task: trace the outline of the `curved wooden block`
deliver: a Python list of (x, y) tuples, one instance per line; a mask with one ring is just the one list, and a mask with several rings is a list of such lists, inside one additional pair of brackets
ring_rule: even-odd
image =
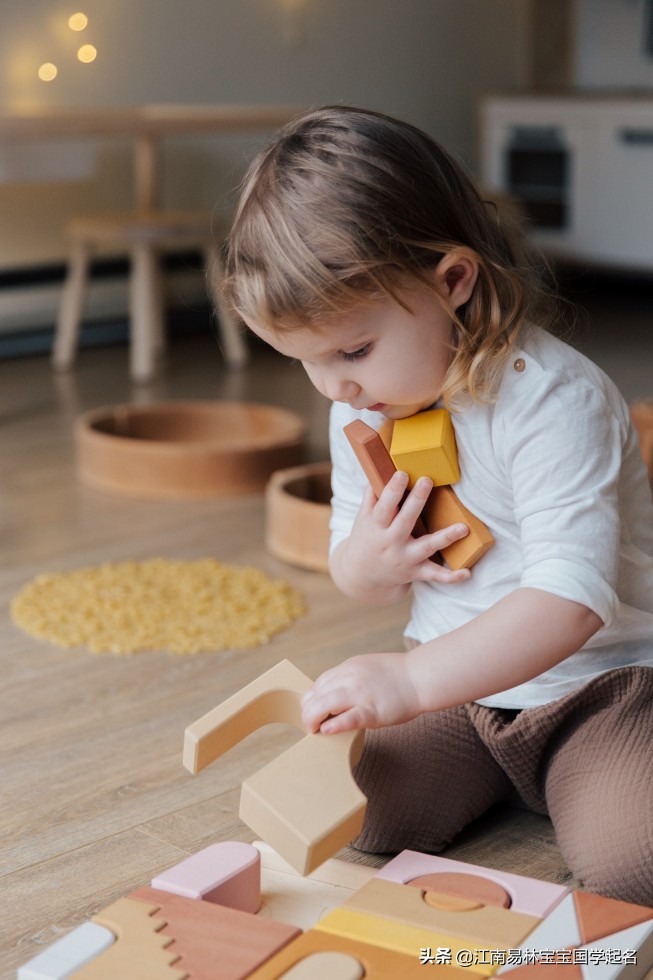
[[(307, 874), (356, 836), (362, 827), (367, 800), (354, 782), (351, 771), (362, 753), (364, 733), (359, 731), (328, 735), (314, 734), (306, 736), (244, 782), (241, 791), (240, 817), (252, 830), (273, 847), (301, 874)], [(195, 774), (251, 733), (269, 723), (288, 723), (302, 729), (300, 703), (301, 696), (310, 686), (312, 681), (289, 661), (283, 661), (194, 723), (186, 730), (183, 761), (186, 768)]]
[(212, 844), (152, 878), (151, 887), (195, 900), (203, 900), (254, 914), (260, 909), (261, 899), (260, 853), (253, 845), (237, 841), (223, 841)]

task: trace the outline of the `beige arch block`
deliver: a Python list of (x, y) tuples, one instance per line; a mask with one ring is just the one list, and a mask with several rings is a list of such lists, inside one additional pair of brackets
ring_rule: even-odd
[[(312, 734), (306, 736), (242, 783), (240, 818), (303, 875), (309, 873), (359, 833), (364, 819), (366, 799), (353, 780), (351, 769), (361, 756), (364, 733), (360, 731), (332, 735)], [(311, 685), (311, 680), (286, 659), (189, 726), (185, 732), (183, 764), (192, 773), (198, 772), (248, 735), (269, 723), (287, 723), (302, 729), (300, 697)]]

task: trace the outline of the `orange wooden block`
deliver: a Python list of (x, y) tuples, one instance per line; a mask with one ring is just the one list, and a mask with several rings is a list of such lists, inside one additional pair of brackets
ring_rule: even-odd
[(296, 927), (216, 904), (187, 898), (171, 893), (144, 886), (129, 894), (129, 898), (160, 907), (157, 914), (167, 922), (159, 935), (169, 937), (169, 951), (180, 958), (175, 965), (188, 974), (188, 980), (242, 980), (301, 933)]
[[(252, 974), (251, 980), (277, 980), (286, 976), (287, 971), (303, 961), (308, 964), (313, 953), (330, 951), (344, 953), (358, 960), (363, 967), (365, 980), (424, 980), (425, 972), (419, 958), (420, 948), (415, 948), (414, 956), (368, 944), (349, 937), (339, 936), (317, 930), (309, 930), (288, 945), (275, 956)], [(429, 965), (426, 976), (446, 980), (474, 980), (478, 975), (466, 969), (460, 969), (450, 965)]]
[(362, 421), (358, 419), (345, 426), (343, 430), (377, 498), (396, 471), (396, 467), (379, 433)]
[(447, 908), (453, 911), (491, 906), (509, 908), (511, 904), (510, 896), (502, 886), (495, 882), (479, 875), (450, 872), (436, 872), (416, 877), (405, 884), (419, 888), (425, 892), (424, 901), (435, 908)]
[(442, 529), (456, 523), (462, 522), (468, 526), (469, 532), (465, 537), (450, 544), (440, 552), (451, 569), (470, 568), (494, 545), (494, 539), (487, 527), (461, 503), (450, 486), (434, 487), (423, 511), (424, 522), (430, 532)]
[(646, 907), (620, 901), (581, 891), (576, 891), (572, 895), (583, 944), (590, 944), (599, 939), (639, 924), (653, 920), (653, 908)]
[[(395, 465), (381, 435), (361, 420), (355, 420), (344, 427), (343, 431), (347, 438), (377, 498), (396, 471)], [(421, 518), (418, 518), (414, 528), (414, 533), (419, 536), (426, 532), (426, 528)]]

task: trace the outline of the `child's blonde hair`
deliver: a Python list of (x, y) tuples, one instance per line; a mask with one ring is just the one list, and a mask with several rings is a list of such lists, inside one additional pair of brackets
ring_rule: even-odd
[(252, 163), (245, 178), (226, 250), (224, 293), (235, 312), (246, 321), (276, 332), (305, 326), (348, 312), (363, 299), (388, 294), (401, 302), (398, 292), (410, 278), (432, 283), (427, 274), (445, 254), (462, 247), (472, 249), (479, 261), (479, 275), (470, 300), (454, 314), (444, 297), (438, 294), (453, 318), (452, 358), (442, 394), (447, 401), (464, 390), (476, 398), (492, 397), (504, 362), (527, 320), (549, 327), (554, 311), (552, 297), (527, 259), (522, 235), (499, 216), (495, 205), (483, 201), (462, 168), (430, 137), (411, 125), (370, 110), (336, 106), (314, 110), (290, 123)]

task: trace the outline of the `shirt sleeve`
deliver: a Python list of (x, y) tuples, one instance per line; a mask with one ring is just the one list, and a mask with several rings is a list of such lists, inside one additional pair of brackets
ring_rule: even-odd
[(522, 559), (520, 586), (540, 589), (588, 606), (609, 626), (620, 606), (616, 590), (620, 540), (619, 489), (625, 429), (605, 394), (585, 378), (550, 378), (546, 376), (531, 378), (533, 385), (523, 386), (510, 418), (504, 421), (511, 434), (506, 437), (506, 460), (513, 493), (514, 516), (519, 530)]

